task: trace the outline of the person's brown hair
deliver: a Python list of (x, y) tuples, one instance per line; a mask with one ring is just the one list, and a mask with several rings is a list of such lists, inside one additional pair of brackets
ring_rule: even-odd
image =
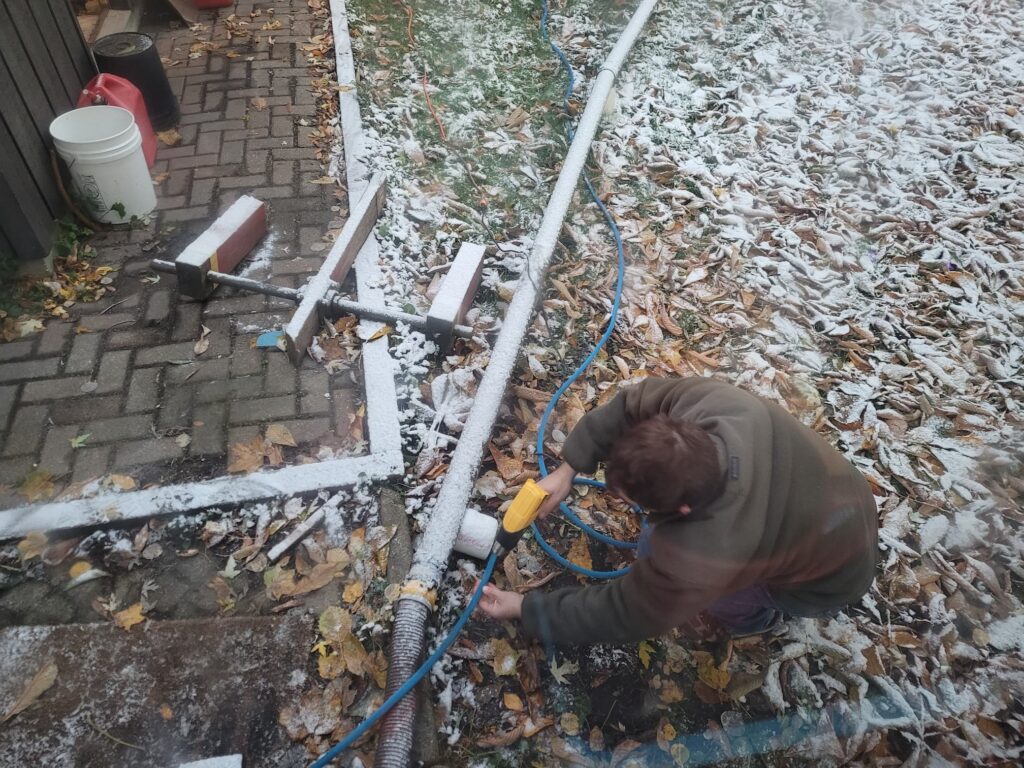
[(611, 489), (622, 493), (647, 510), (660, 513), (673, 513), (686, 504), (696, 512), (712, 503), (724, 491), (724, 481), (716, 447), (706, 432), (694, 423), (675, 420), (663, 413), (630, 426), (617, 442), (607, 461), (606, 482)]

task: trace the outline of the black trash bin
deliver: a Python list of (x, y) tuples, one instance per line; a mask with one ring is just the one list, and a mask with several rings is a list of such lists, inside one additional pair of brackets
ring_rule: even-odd
[(145, 102), (151, 123), (155, 130), (165, 130), (177, 124), (180, 116), (178, 101), (170, 86), (159, 54), (152, 38), (145, 34), (132, 32), (124, 32), (104, 36), (94, 43), (93, 50), (97, 66), (100, 71), (123, 77), (139, 88)]

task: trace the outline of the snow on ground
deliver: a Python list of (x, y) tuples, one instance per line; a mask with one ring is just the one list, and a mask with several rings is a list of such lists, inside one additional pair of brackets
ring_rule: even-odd
[[(620, 77), (616, 104), (594, 148), (597, 184), (626, 234), (629, 264), (625, 307), (613, 343), (555, 417), (553, 449), (583, 411), (599, 403), (620, 383), (644, 375), (717, 375), (782, 403), (838, 446), (870, 479), (879, 502), (884, 571), (861, 606), (830, 622), (797, 622), (762, 648), (737, 650), (731, 668), (760, 679), (747, 693), (722, 697), (719, 723), (736, 755), (754, 749), (746, 718), (792, 715), (820, 729), (810, 742), (774, 736), (757, 748), (894, 764), (1018, 759), (1022, 731), (1021, 570), (1020, 461), (1024, 243), (1024, 56), (1019, 47), (1019, 2), (675, 2), (662, 3)], [(483, 329), (498, 326), (562, 152), (555, 61), (539, 42), (529, 1), (466, 6), (440, 1), (416, 8), (410, 25), (403, 8), (369, 1), (352, 3), (358, 67), (374, 87), (361, 91), (368, 134), (393, 190), (379, 232), (389, 300), (422, 312), (462, 238), (492, 245), (476, 321)], [(596, 335), (610, 301), (613, 250), (592, 206), (579, 204), (569, 216), (563, 257), (527, 348), (518, 385), (548, 393)], [(420, 335), (401, 330), (393, 347), (403, 361), (406, 449), (421, 456), (410, 473), (409, 511), (427, 510), (489, 347), (479, 338), (431, 369), (430, 347)], [(574, 98), (581, 100), (622, 20), (589, 1), (554, 7), (551, 30), (581, 76)], [(495, 438), (529, 472), (537, 413), (522, 390)], [(446, 682), (465, 671), (459, 662), (434, 673), (450, 713), (471, 702), (473, 686)], [(516, 473), (489, 471), (479, 486), (484, 497), (512, 495)], [(426, 85), (448, 137), (444, 142), (422, 94)], [(447, 733), (463, 729), (454, 715)]]

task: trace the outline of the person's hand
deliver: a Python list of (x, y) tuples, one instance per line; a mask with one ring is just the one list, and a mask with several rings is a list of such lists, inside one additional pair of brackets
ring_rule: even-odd
[(538, 517), (543, 520), (568, 496), (571, 491), (576, 472), (567, 462), (563, 462), (556, 470), (536, 483), (549, 494), (538, 512)]
[(524, 597), (518, 593), (501, 590), (491, 585), (486, 585), (477, 608), (493, 619), (504, 620), (520, 619), (522, 612), (522, 605)]

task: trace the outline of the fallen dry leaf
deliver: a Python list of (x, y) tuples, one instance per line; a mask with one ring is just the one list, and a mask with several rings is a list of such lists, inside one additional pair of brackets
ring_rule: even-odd
[(519, 655), (515, 650), (513, 650), (507, 641), (503, 639), (497, 639), (490, 642), (493, 655), (491, 665), (497, 675), (502, 676), (509, 676), (515, 674), (516, 669), (516, 665)]
[(257, 436), (246, 442), (233, 443), (229, 448), (229, 454), (228, 473), (249, 473), (257, 470), (264, 464), (264, 439)]
[(266, 439), (276, 445), (294, 447), (298, 446), (292, 434), (288, 428), (281, 424), (270, 424), (266, 430)]
[(31, 532), (21, 541), (17, 545), (22, 562), (30, 560), (37, 557), (40, 557), (47, 544), (47, 535), (41, 532)]
[(344, 601), (349, 604), (353, 604), (362, 598), (364, 590), (362, 582), (357, 581), (348, 585), (345, 589), (342, 596)]
[(32, 472), (26, 477), (19, 488), (19, 492), (26, 497), (29, 502), (35, 502), (41, 500), (52, 498), (56, 492), (53, 481), (54, 476), (50, 472), (40, 469)]
[(8, 708), (0, 718), (0, 722), (6, 722), (29, 707), (47, 690), (52, 686), (58, 676), (58, 667), (52, 662), (48, 662), (37, 672), (18, 698)]
[(173, 711), (171, 707), (166, 704), (162, 704), (159, 709), (160, 714), (162, 718), (166, 721), (172, 719), (173, 715)]
[(69, 572), (70, 578), (75, 579), (92, 569), (92, 565), (86, 561), (77, 561), (70, 567)]
[(157, 132), (157, 136), (164, 145), (171, 147), (178, 145), (182, 139), (181, 135), (176, 128), (163, 131)]
[(113, 617), (116, 624), (123, 629), (128, 630), (145, 620), (143, 613), (143, 606), (141, 602), (137, 602), (131, 606), (121, 611), (114, 613)]
[(200, 337), (196, 342), (194, 346), (194, 352), (197, 356), (201, 355), (208, 350), (210, 343), (209, 336), (211, 331), (207, 326), (203, 325), (201, 328), (201, 333)]
[(129, 491), (134, 490), (137, 486), (136, 481), (130, 476), (118, 474), (111, 474), (108, 479), (114, 486), (123, 491)]
[(250, 101), (250, 106), (257, 111), (262, 111), (266, 109), (268, 105), (267, 100), (261, 97), (253, 97)]
[(579, 734), (580, 726), (579, 717), (573, 713), (565, 713), (560, 716), (559, 723), (559, 727), (561, 731), (570, 736), (575, 736)]
[(518, 712), (523, 710), (524, 704), (519, 696), (510, 692), (503, 693), (503, 702), (505, 707), (510, 710)]
[(592, 571), (593, 565), (590, 551), (588, 538), (581, 534), (573, 543), (570, 547), (568, 554), (569, 561), (578, 566)]

